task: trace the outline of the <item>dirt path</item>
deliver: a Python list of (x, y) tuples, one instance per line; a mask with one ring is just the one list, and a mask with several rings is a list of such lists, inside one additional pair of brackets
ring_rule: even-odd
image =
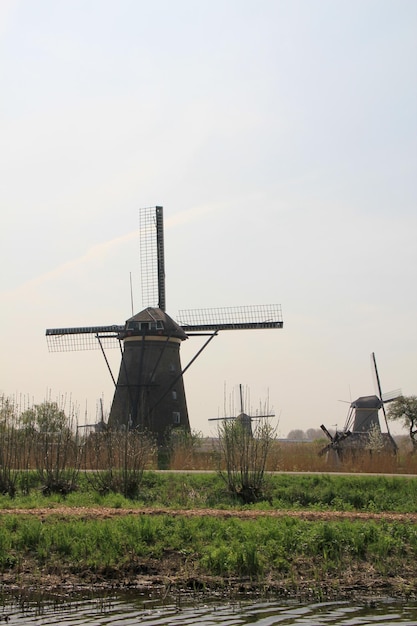
[(371, 520), (406, 523), (417, 523), (417, 513), (394, 513), (390, 512), (376, 513), (366, 512), (290, 510), (234, 510), (212, 509), (176, 509), (143, 507), (145, 508), (131, 508), (79, 507), (64, 507), (60, 506), (51, 508), (9, 509), (0, 509), (0, 515), (27, 515), (36, 516), (42, 519), (50, 516), (69, 517), (73, 516), (88, 519), (107, 519), (113, 517), (131, 515), (164, 515), (194, 517), (202, 517), (206, 516), (222, 518), (230, 518), (251, 519), (263, 517), (291, 517), (311, 521)]

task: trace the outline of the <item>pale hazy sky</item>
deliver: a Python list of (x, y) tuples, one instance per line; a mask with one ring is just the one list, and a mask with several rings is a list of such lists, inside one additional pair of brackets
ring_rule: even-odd
[[(141, 309), (138, 222), (139, 207), (164, 205), (168, 313), (175, 319), (179, 309), (278, 303), (283, 307), (284, 330), (221, 332), (184, 376), (192, 428), (210, 435), (214, 428), (207, 418), (223, 415), (240, 383), (250, 390), (250, 404), (255, 409), (267, 399), (279, 418), (278, 433), (284, 437), (290, 429), (343, 425), (348, 405), (338, 401), (375, 393), (369, 355), (375, 351), (384, 391), (400, 387), (405, 395), (417, 394), (417, 130), (417, 2), (413, 0), (62, 0), (0, 0), (0, 161), (1, 365), (0, 392), (27, 396), (40, 403), (47, 395), (70, 397), (80, 408), (81, 418), (95, 421), (98, 398), (109, 408), (114, 389), (100, 352), (49, 354), (44, 336), (46, 327), (121, 324), (131, 315), (129, 276), (131, 272), (136, 312)], [(193, 337), (182, 345), (182, 362), (185, 367), (203, 342)], [(115, 351), (111, 359), (117, 375), (119, 356)]]

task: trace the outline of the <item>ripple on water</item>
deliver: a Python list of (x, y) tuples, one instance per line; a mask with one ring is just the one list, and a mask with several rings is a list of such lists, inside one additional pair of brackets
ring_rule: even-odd
[(208, 599), (184, 603), (174, 599), (167, 602), (163, 602), (138, 594), (131, 594), (127, 596), (117, 596), (88, 599), (57, 600), (53, 601), (5, 600), (3, 608), (0, 612), (0, 623), (39, 626), (55, 625), (66, 626), (76, 626), (87, 624), (93, 626), (127, 626), (140, 624), (144, 626), (160, 626), (169, 624), (175, 626), (233, 626), (251, 624), (262, 626), (379, 626), (391, 625), (415, 626), (417, 622), (417, 602), (402, 602), (389, 599), (383, 599), (357, 603), (338, 601), (305, 604), (305, 603), (274, 601), (249, 601), (230, 602)]

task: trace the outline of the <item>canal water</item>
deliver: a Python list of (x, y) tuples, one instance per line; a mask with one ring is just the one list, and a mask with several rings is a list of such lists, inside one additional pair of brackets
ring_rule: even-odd
[(288, 602), (273, 600), (248, 600), (232, 601), (207, 599), (179, 601), (174, 598), (161, 602), (136, 594), (91, 599), (75, 599), (48, 601), (22, 599), (8, 600), (4, 598), (0, 611), (0, 624), (43, 626), (49, 625), (72, 626), (84, 625), (99, 626), (130, 626), (139, 624), (143, 626), (213, 626), (217, 625), (234, 626), (253, 624), (260, 626), (340, 626), (417, 625), (417, 601), (407, 602), (384, 598), (358, 602), (338, 601), (311, 603)]

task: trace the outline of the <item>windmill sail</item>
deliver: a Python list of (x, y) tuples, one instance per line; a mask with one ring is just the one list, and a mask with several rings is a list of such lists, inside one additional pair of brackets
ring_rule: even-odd
[(144, 307), (155, 307), (166, 311), (165, 288), (164, 238), (163, 227), (163, 206), (142, 208), (139, 213), (140, 255), (142, 296), (142, 303)]
[(48, 348), (50, 352), (60, 352), (99, 349), (104, 344), (106, 348), (115, 348), (119, 346), (119, 334), (124, 330), (125, 326), (113, 325), (108, 326), (102, 326), (82, 327), (68, 328), (46, 329), (46, 335)]
[(230, 307), (187, 310), (179, 311), (179, 317), (181, 325), (185, 332), (254, 329), (279, 329), (283, 328), (283, 324), (281, 306), (274, 304), (272, 305), (262, 305)]
[(401, 394), (401, 390), (397, 390), (394, 392), (389, 392), (383, 395), (376, 360), (374, 351), (371, 355), (373, 366), (374, 373), (377, 385), (380, 400), (387, 432), (389, 433), (389, 428), (386, 411), (384, 404), (393, 401), (398, 398)]

